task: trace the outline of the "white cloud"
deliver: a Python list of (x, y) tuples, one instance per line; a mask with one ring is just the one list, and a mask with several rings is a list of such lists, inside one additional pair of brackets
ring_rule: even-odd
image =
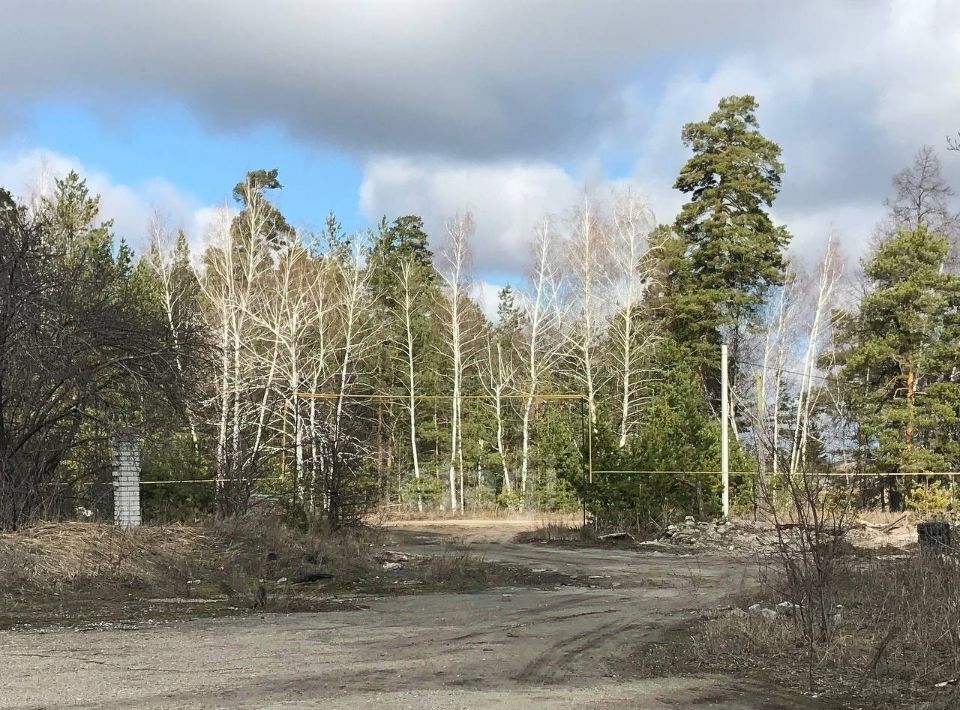
[(442, 242), (445, 221), (458, 212), (472, 211), (476, 225), (476, 235), (472, 246), (475, 265), (480, 271), (516, 269), (526, 258), (526, 247), (537, 221), (546, 214), (567, 209), (575, 202), (579, 189), (577, 181), (557, 166), (545, 163), (510, 163), (498, 164), (431, 162), (392, 158), (371, 161), (366, 167), (360, 191), (360, 209), (371, 222), (383, 215), (417, 214), (423, 217), (434, 248)]
[(480, 280), (473, 283), (470, 290), (470, 294), (473, 299), (478, 305), (487, 318), (494, 322), (498, 320), (499, 293), (503, 286), (488, 281)]
[(576, 178), (557, 165), (544, 162), (523, 162), (485, 163), (426, 161), (413, 159), (388, 158), (371, 161), (366, 167), (360, 191), (360, 209), (371, 222), (385, 214), (389, 217), (414, 213), (423, 217), (434, 248), (443, 242), (445, 222), (455, 214), (470, 211), (474, 217), (476, 232), (472, 246), (475, 267), (481, 272), (518, 272), (528, 260), (528, 247), (537, 224), (546, 216), (564, 217), (569, 215), (586, 193), (599, 194), (624, 182), (603, 180), (591, 183)]
[(101, 220), (113, 219), (115, 236), (124, 239), (139, 252), (148, 240), (148, 227), (155, 214), (159, 214), (170, 229), (182, 228), (188, 235), (194, 251), (202, 247), (215, 208), (201, 205), (198, 201), (161, 178), (154, 178), (137, 185), (128, 185), (116, 182), (108, 174), (86, 168), (77, 158), (45, 149), (39, 148), (8, 155), (0, 153), (0, 184), (28, 202), (39, 194), (50, 194), (54, 179), (63, 177), (71, 170), (77, 171), (86, 181), (91, 192), (101, 196)]

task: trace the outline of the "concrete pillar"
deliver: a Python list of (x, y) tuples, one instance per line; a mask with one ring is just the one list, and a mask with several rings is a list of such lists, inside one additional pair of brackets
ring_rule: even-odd
[(117, 433), (112, 437), (113, 464), (114, 514), (115, 524), (122, 527), (132, 527), (141, 525), (140, 490), (141, 440), (135, 432), (126, 431)]

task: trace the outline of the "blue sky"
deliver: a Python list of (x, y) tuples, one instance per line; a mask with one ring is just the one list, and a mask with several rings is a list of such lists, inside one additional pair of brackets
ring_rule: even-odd
[(284, 187), (274, 198), (293, 223), (311, 228), (321, 228), (325, 217), (332, 209), (349, 232), (364, 228), (368, 222), (359, 214), (357, 196), (362, 174), (361, 166), (345, 152), (306, 144), (290, 138), (280, 124), (212, 132), (204, 129), (186, 106), (159, 101), (110, 117), (100, 116), (76, 103), (48, 100), (33, 105), (18, 140), (23, 147), (41, 146), (79, 159), (85, 167), (109, 174), (118, 183), (139, 184), (159, 176), (206, 204), (218, 204), (230, 199), (230, 192), (247, 170), (278, 167)]
[(523, 273), (535, 225), (550, 214), (559, 226), (582, 198), (628, 187), (644, 195), (661, 222), (670, 222), (683, 200), (670, 186), (688, 154), (679, 137), (683, 123), (705, 118), (723, 95), (749, 93), (757, 96), (762, 131), (782, 145), (787, 170), (773, 216), (793, 232), (794, 253), (807, 259), (834, 233), (850, 256), (862, 255), (883, 213), (891, 179), (925, 143), (938, 148), (947, 179), (960, 186), (960, 154), (943, 152), (945, 137), (960, 129), (960, 15), (955, 0), (810, 0), (802, 4), (749, 0), (640, 0), (634, 1), (446, 0), (277, 0), (269, 4), (238, 0), (229, 5), (195, 0), (100, 0), (96, 3), (13, 1), (0, 26), (0, 77), (0, 184), (23, 195), (46, 184), (37, 176), (77, 168), (103, 196), (103, 209), (131, 244), (142, 245), (154, 209), (187, 228), (194, 247), (203, 249), (206, 222), (248, 168), (277, 167), (285, 188), (276, 200), (293, 224), (317, 228), (332, 209), (348, 230), (364, 229), (381, 215), (420, 214), (438, 245), (447, 219), (467, 209), (474, 213), (476, 230), (473, 248), (478, 278), (487, 294)]

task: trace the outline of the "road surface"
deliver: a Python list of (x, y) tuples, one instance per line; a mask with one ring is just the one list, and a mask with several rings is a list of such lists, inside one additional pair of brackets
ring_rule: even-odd
[[(750, 578), (747, 566), (718, 557), (687, 557), (612, 549), (563, 548), (509, 543), (503, 527), (470, 527), (469, 546), (485, 558), (578, 575), (581, 586), (544, 590), (513, 588), (470, 594), (445, 593), (363, 600), (366, 610), (305, 614), (270, 614), (83, 632), (72, 629), (0, 632), (0, 707), (7, 709), (72, 708), (351, 708), (604, 708), (765, 710), (822, 707), (806, 698), (737, 679), (722, 677), (637, 679), (624, 660), (638, 645), (657, 641)], [(421, 553), (434, 552), (464, 530), (453, 526), (412, 525), (392, 530), (397, 546)]]

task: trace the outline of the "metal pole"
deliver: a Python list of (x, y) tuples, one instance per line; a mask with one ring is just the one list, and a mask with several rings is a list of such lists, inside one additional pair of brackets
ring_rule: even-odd
[(729, 406), (728, 377), (728, 347), (724, 342), (721, 346), (721, 461), (722, 483), (722, 509), (724, 518), (729, 519), (730, 508), (729, 503), (729, 461), (728, 438)]

